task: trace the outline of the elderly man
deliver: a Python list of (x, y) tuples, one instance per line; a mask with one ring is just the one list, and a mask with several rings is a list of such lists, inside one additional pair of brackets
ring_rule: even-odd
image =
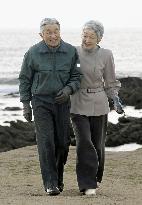
[(33, 46), (26, 52), (19, 77), (20, 83), (19, 89), (20, 93), (20, 100), (23, 104), (23, 113), (26, 120), (31, 122), (32, 118), (32, 110), (30, 104), (30, 100), (32, 105), (35, 124), (39, 158), (43, 182), (46, 192), (50, 195), (58, 195), (63, 189), (63, 176), (64, 166), (66, 162), (70, 143), (69, 129), (70, 111), (70, 100), (69, 96), (77, 91), (80, 88), (81, 74), (79, 70), (80, 65), (78, 61), (78, 55), (75, 47), (63, 41), (60, 36), (60, 24), (56, 19), (46, 18), (41, 21), (40, 28), (40, 34), (42, 41)]

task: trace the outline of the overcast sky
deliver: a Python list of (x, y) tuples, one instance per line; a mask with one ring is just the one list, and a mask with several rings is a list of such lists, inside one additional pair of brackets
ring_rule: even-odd
[(80, 28), (87, 21), (91, 19), (96, 19), (100, 21), (104, 24), (105, 28), (108, 27), (142, 27), (142, 11), (141, 0), (0, 0), (0, 28), (38, 28), (41, 20), (45, 17), (53, 17), (57, 18), (60, 22), (63, 29), (70, 28)]

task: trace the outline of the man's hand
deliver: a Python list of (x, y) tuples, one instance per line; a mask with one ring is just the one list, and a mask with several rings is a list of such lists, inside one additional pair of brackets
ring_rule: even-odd
[(23, 105), (23, 115), (25, 119), (29, 122), (33, 121), (32, 120), (32, 110), (29, 102), (24, 102)]
[(113, 99), (114, 108), (117, 113), (119, 114), (123, 114), (124, 112), (123, 107), (118, 96), (115, 96)]
[(72, 92), (70, 87), (66, 87), (64, 88), (58, 92), (55, 98), (55, 102), (59, 104), (61, 104), (65, 102), (69, 99), (69, 97)]

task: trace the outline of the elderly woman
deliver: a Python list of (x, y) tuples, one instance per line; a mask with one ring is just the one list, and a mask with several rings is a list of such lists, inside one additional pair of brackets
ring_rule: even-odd
[(76, 136), (77, 152), (77, 162), (76, 166), (77, 178), (80, 191), (87, 195), (96, 194), (96, 189), (98, 185), (102, 180), (104, 168), (105, 150), (105, 142), (107, 127), (107, 115), (109, 111), (109, 107), (108, 98), (111, 98), (113, 102), (115, 110), (121, 115), (123, 111), (118, 95), (118, 91), (120, 87), (120, 82), (116, 80), (115, 73), (115, 68), (113, 56), (112, 52), (110, 50), (102, 48), (98, 45), (102, 38), (103, 37), (104, 29), (103, 25), (97, 21), (91, 20), (84, 25), (82, 35), (82, 45), (77, 48), (80, 59), (80, 67), (83, 74), (83, 78), (81, 84), (81, 89), (74, 94), (71, 98), (71, 116), (73, 128)]

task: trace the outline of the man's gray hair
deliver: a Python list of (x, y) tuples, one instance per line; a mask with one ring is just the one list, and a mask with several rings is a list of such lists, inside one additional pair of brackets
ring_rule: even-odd
[(104, 27), (102, 23), (98, 21), (93, 20), (89, 20), (91, 21), (86, 22), (83, 27), (83, 31), (85, 29), (90, 29), (94, 30), (94, 31), (99, 39), (103, 37), (104, 31)]
[(60, 30), (60, 23), (54, 18), (45, 18), (41, 21), (40, 26), (40, 33), (42, 33), (44, 29), (45, 25), (50, 25), (57, 24)]

